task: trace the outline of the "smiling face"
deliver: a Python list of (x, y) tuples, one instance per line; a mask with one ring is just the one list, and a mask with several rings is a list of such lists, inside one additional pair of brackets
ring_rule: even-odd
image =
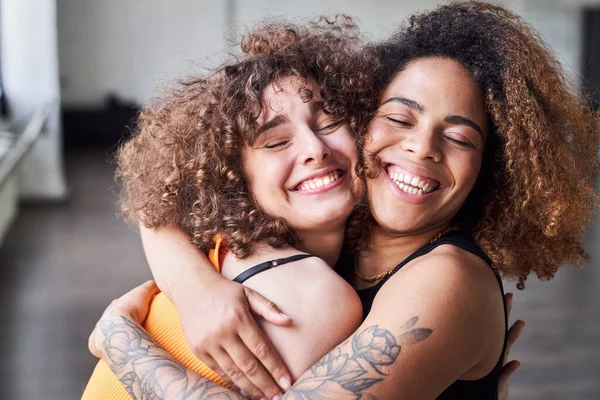
[(367, 181), (367, 186), (372, 215), (383, 230), (400, 234), (413, 234), (438, 229), (449, 224), (461, 207), (474, 186), (480, 170), (488, 129), (488, 119), (485, 109), (483, 93), (466, 68), (457, 62), (447, 58), (423, 58), (411, 62), (395, 76), (381, 96), (379, 109), (369, 126), (365, 144), (365, 157), (377, 156), (381, 162), (381, 170), (377, 177)]
[[(347, 125), (340, 119), (325, 113), (318, 86), (313, 82), (307, 83), (298, 78), (287, 77), (267, 86), (263, 94), (264, 110), (258, 121), (257, 139), (253, 144), (244, 146), (242, 162), (244, 174), (259, 206), (269, 215), (285, 218), (290, 226), (297, 231), (338, 229), (344, 225), (355, 204), (354, 187), (356, 183), (354, 172), (357, 155), (355, 142)], [(304, 88), (312, 91), (312, 99), (306, 100), (301, 94)]]

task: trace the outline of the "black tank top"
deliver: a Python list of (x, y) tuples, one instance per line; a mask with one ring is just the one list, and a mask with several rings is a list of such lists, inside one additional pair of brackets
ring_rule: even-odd
[[(482, 250), (472, 241), (458, 232), (452, 231), (444, 235), (434, 242), (425, 245), (416, 251), (395, 267), (393, 271), (374, 286), (357, 291), (363, 305), (363, 320), (368, 315), (375, 297), (378, 292), (392, 275), (394, 274), (409, 262), (430, 252), (437, 247), (444, 244), (451, 244), (475, 255), (481, 258), (491, 267), (491, 262)], [(438, 398), (445, 400), (452, 399), (471, 400), (497, 400), (498, 396), (498, 381), (504, 361), (504, 349), (506, 345), (507, 318), (506, 307), (504, 303), (505, 327), (505, 333), (504, 346), (500, 358), (495, 366), (489, 374), (480, 379), (471, 381), (457, 380), (442, 393)], [(353, 267), (352, 263), (347, 263), (349, 257), (344, 257), (344, 260), (340, 260), (344, 265), (338, 264), (338, 272), (343, 270), (347, 272), (352, 271)], [(502, 296), (504, 295), (504, 291), (501, 279), (494, 270)]]

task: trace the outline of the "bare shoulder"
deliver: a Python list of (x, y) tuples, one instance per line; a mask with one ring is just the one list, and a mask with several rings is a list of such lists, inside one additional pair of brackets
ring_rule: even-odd
[(409, 263), (397, 273), (397, 277), (394, 281), (390, 280), (391, 284), (416, 286), (423, 285), (436, 288), (441, 294), (445, 294), (453, 297), (458, 295), (457, 300), (461, 299), (470, 301), (487, 299), (494, 301), (498, 299), (499, 290), (497, 277), (488, 263), (478, 256), (453, 245), (447, 244), (438, 247), (431, 252)]
[(397, 324), (402, 324), (409, 318), (416, 316), (429, 328), (437, 333), (428, 341), (437, 342), (441, 346), (453, 346), (453, 350), (460, 350), (455, 360), (464, 366), (462, 378), (477, 379), (484, 376), (494, 367), (500, 356), (503, 346), (505, 328), (503, 299), (496, 276), (488, 264), (479, 257), (452, 245), (442, 245), (430, 253), (411, 262), (399, 271), (382, 287), (373, 304), (374, 317), (381, 321), (395, 319)]
[[(255, 246), (252, 254), (242, 259), (236, 257), (231, 253), (227, 253), (223, 261), (221, 272), (227, 278), (232, 280), (240, 274), (253, 267), (262, 263), (305, 253), (291, 246), (280, 248), (274, 248), (265, 244), (260, 244)], [(312, 265), (330, 269), (328, 265), (321, 258), (315, 257), (311, 257), (295, 262), (304, 265)]]
[(383, 287), (378, 295), (386, 303), (380, 305), (383, 309), (387, 308), (386, 304), (391, 304), (390, 299), (394, 298), (401, 301), (404, 305), (411, 304), (430, 314), (435, 314), (437, 320), (442, 320), (456, 313), (456, 318), (468, 316), (470, 324), (478, 326), (489, 326), (485, 323), (489, 318), (490, 312), (500, 310), (503, 304), (497, 278), (490, 266), (481, 258), (464, 250), (452, 245), (442, 245), (429, 253), (410, 262), (394, 275)]

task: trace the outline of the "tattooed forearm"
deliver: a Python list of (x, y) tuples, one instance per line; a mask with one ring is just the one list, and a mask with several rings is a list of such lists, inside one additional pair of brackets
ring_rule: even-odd
[[(137, 324), (133, 320), (122, 315), (112, 316), (100, 320), (100, 326), (104, 339), (104, 359), (134, 399), (162, 399), (166, 400), (179, 399), (243, 399), (238, 394), (198, 375), (180, 364), (167, 352), (163, 349)], [(358, 332), (330, 352), (301, 377), (285, 395), (285, 399), (303, 400), (310, 399), (376, 399), (367, 390), (388, 377), (388, 368), (395, 363), (401, 353), (401, 347), (423, 341), (433, 332), (429, 328), (414, 328), (419, 318), (414, 316), (403, 325), (404, 332), (396, 339), (390, 331), (375, 325)]]
[(103, 318), (100, 322), (100, 328), (104, 338), (104, 359), (132, 397), (139, 400), (146, 399), (166, 400), (177, 399), (243, 399), (238, 394), (202, 377), (180, 364), (167, 352), (163, 349), (137, 324), (131, 319), (121, 315), (114, 314), (107, 318)]
[(297, 381), (286, 395), (284, 399), (375, 399), (375, 396), (367, 394), (365, 390), (386, 379), (388, 367), (395, 363), (401, 351), (401, 347), (423, 341), (433, 332), (429, 328), (412, 328), (418, 321), (418, 317), (413, 317), (403, 325), (404, 333), (396, 340), (390, 332), (375, 325), (354, 334), (350, 339), (338, 346), (324, 357)]

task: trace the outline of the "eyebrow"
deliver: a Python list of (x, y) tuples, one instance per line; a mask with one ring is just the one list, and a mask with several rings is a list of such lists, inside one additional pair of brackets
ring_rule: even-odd
[(281, 125), (289, 122), (290, 121), (288, 116), (286, 115), (278, 115), (275, 117), (267, 122), (257, 129), (255, 136), (258, 136), (264, 133), (269, 130)]
[(483, 136), (483, 132), (481, 128), (476, 123), (469, 119), (461, 116), (455, 115), (449, 115), (443, 120), (446, 122), (453, 124), (466, 126), (471, 128), (475, 130), (482, 136)]
[(405, 105), (410, 108), (420, 113), (424, 112), (425, 108), (420, 104), (418, 102), (402, 97), (391, 97), (383, 102), (382, 105), (386, 104), (390, 102), (398, 102)]
[[(278, 115), (258, 128), (255, 135), (258, 136), (265, 133), (267, 131), (283, 124), (291, 122), (288, 116), (284, 114), (285, 115)], [(319, 112), (324, 110), (323, 105), (324, 107), (324, 101), (315, 101), (310, 104), (310, 110), (312, 114)]]
[[(468, 118), (457, 115), (449, 115), (443, 120), (446, 122), (458, 125), (461, 125), (469, 127), (477, 131), (481, 135), (483, 136), (483, 132), (479, 125), (474, 122)], [(403, 97), (392, 97), (383, 102), (382, 105), (391, 102), (398, 102), (405, 105), (410, 108), (421, 113), (424, 112), (425, 108), (417, 102)]]

